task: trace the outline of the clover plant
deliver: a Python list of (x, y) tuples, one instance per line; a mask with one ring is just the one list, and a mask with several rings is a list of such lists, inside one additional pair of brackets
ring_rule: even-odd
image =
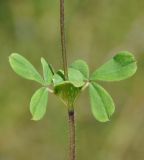
[(70, 131), (73, 133), (70, 133), (70, 160), (75, 160), (75, 137), (74, 114), (74, 110), (75, 102), (78, 96), (88, 87), (89, 89), (89, 94), (91, 106), (91, 110), (93, 115), (96, 120), (101, 122), (105, 122), (109, 121), (111, 117), (115, 110), (115, 106), (112, 98), (108, 92), (100, 85), (99, 86), (99, 81), (111, 82), (123, 80), (128, 78), (132, 76), (136, 72), (137, 68), (136, 60), (132, 53), (126, 51), (122, 51), (113, 56), (110, 60), (97, 69), (91, 74), (89, 72), (89, 68), (86, 62), (80, 59), (75, 61), (68, 67), (67, 66), (65, 45), (64, 30), (64, 2), (65, 1), (61, 0), (61, 9), (60, 19), (61, 29), (62, 56), (63, 58), (63, 69), (60, 69), (56, 72), (51, 65), (43, 58), (41, 58), (41, 62), (43, 71), (43, 76), (41, 76), (32, 64), (25, 58), (21, 55), (17, 53), (12, 53), (9, 57), (9, 61), (12, 68), (17, 74), (26, 79), (34, 81), (41, 84), (41, 88), (38, 89), (33, 95), (30, 102), (30, 111), (32, 115), (32, 119), (36, 121), (42, 119), (45, 114), (47, 109), (48, 98), (49, 92), (57, 96), (67, 107), (70, 119)]
[(103, 65), (97, 69), (90, 75), (88, 66), (86, 62), (82, 60), (77, 60), (70, 65), (68, 69), (68, 80), (64, 80), (64, 71), (61, 69), (55, 72), (52, 66), (42, 57), (41, 60), (43, 71), (43, 76), (41, 76), (31, 63), (27, 59), (20, 55), (16, 53), (12, 53), (9, 58), (9, 61), (12, 68), (16, 73), (26, 79), (35, 81), (41, 84), (43, 86), (35, 92), (31, 99), (30, 106), (30, 111), (32, 115), (32, 120), (39, 120), (45, 115), (47, 106), (49, 92), (54, 94), (67, 106), (69, 110), (73, 110), (75, 101), (79, 94), (87, 87), (89, 87), (89, 94), (91, 105), (91, 110), (94, 116), (98, 121), (103, 122), (109, 121), (110, 117), (114, 113), (115, 107), (114, 103), (111, 97), (107, 91), (103, 87), (98, 84), (98, 81), (108, 81), (106, 82), (119, 81), (131, 77), (135, 73), (137, 68), (136, 61), (133, 55), (127, 51), (123, 51), (118, 53), (111, 59)]

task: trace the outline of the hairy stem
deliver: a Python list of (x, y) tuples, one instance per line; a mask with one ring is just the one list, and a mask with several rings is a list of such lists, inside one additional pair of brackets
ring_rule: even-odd
[(75, 149), (75, 117), (74, 110), (70, 110), (68, 113), (69, 119), (69, 160), (75, 160), (76, 156)]
[(63, 67), (64, 71), (65, 80), (68, 80), (68, 72), (67, 61), (66, 46), (65, 37), (65, 33), (64, 18), (64, 0), (60, 0), (60, 23), (61, 37), (62, 52)]

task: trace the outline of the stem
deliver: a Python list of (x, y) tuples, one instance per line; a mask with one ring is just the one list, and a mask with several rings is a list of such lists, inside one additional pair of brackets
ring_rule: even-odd
[(63, 64), (64, 74), (65, 80), (68, 80), (68, 73), (67, 60), (66, 47), (65, 38), (65, 34), (64, 19), (64, 0), (60, 0), (60, 23), (61, 37), (62, 52), (62, 56)]
[[(65, 80), (68, 80), (68, 74), (67, 59), (66, 46), (65, 37), (65, 33), (64, 18), (64, 0), (60, 0), (60, 22), (61, 38), (62, 54), (63, 65), (64, 75)], [(75, 122), (74, 109), (70, 109), (72, 110), (68, 110), (69, 124), (69, 144), (70, 142), (69, 147), (69, 160), (75, 160)]]
[(69, 140), (70, 138), (69, 143), (69, 160), (75, 160), (76, 156), (75, 151), (75, 117), (74, 110), (70, 110), (68, 113), (69, 119)]

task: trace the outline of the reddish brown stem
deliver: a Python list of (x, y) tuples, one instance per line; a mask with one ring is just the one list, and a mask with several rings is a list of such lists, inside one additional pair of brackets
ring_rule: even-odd
[[(64, 14), (64, 0), (60, 0), (60, 22), (61, 38), (62, 53), (63, 67), (65, 80), (68, 80), (68, 74), (67, 59), (66, 49), (65, 34), (64, 17), (65, 19)], [(68, 111), (69, 123), (69, 160), (75, 160), (75, 133), (75, 118), (74, 111), (73, 109)]]
[(61, 37), (62, 52), (63, 67), (64, 71), (65, 80), (68, 80), (68, 73), (67, 60), (66, 47), (65, 36), (65, 32), (64, 19), (65, 21), (64, 12), (64, 0), (60, 0), (60, 23)]
[(76, 159), (75, 146), (75, 118), (74, 109), (73, 111), (69, 111), (68, 113), (69, 119), (69, 160), (75, 160)]

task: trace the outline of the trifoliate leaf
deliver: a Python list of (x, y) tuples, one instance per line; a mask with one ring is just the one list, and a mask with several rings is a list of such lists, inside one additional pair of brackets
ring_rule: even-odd
[(49, 66), (49, 65), (44, 58), (41, 58), (42, 68), (43, 66), (43, 72), (44, 78), (46, 85), (47, 85), (51, 84), (52, 80), (53, 74), (50, 67)]
[(89, 88), (89, 92), (91, 104), (91, 109), (94, 116), (98, 121), (103, 122), (109, 121), (109, 120), (111, 116), (114, 112), (115, 108), (113, 101), (111, 97), (106, 90), (99, 85), (95, 83), (91, 83), (93, 84), (90, 84)]
[(44, 118), (43, 117), (46, 112), (47, 105), (48, 99), (48, 89), (43, 87), (39, 89), (34, 93), (34, 94), (31, 99), (30, 106), (30, 111), (32, 115), (32, 120), (36, 120), (35, 121), (42, 119), (40, 118)]
[(80, 71), (83, 75), (85, 79), (88, 79), (89, 77), (89, 68), (86, 62), (82, 60), (77, 60), (73, 63), (72, 63), (70, 67), (74, 68), (75, 69)]
[(12, 68), (16, 73), (24, 78), (31, 80), (37, 81), (38, 82), (42, 84), (43, 84), (44, 81), (43, 80), (41, 76), (34, 67), (27, 59), (20, 55), (16, 53), (14, 53), (9, 56), (9, 61)]
[(121, 52), (116, 55), (110, 60), (99, 68), (92, 74), (91, 79), (91, 80), (95, 80), (110, 81), (117, 81), (129, 78), (130, 77), (136, 72), (137, 68), (137, 66), (135, 58), (132, 54), (126, 51), (122, 51), (124, 52)]

